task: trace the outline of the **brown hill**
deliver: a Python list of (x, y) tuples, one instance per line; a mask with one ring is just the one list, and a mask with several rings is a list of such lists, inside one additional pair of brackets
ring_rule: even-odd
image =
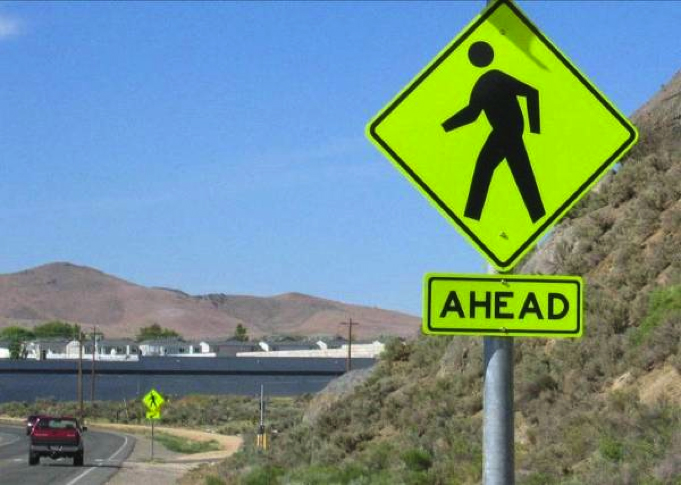
[[(519, 272), (581, 275), (585, 280), (585, 330), (582, 339), (517, 338), (514, 343), (515, 481), (526, 484), (596, 484), (681, 483), (681, 239), (681, 71), (665, 87), (632, 117), (640, 132), (640, 143), (605, 180), (569, 213), (538, 250), (529, 257)], [(482, 338), (422, 336), (414, 341), (390, 343), (368, 380), (345, 378), (313, 401), (304, 421), (280, 434), (265, 463), (247, 450), (238, 460), (227, 461), (217, 469), (228, 483), (277, 469), (286, 470), (286, 478), (334, 483), (360, 476), (368, 483), (443, 483), (450, 477), (458, 483), (479, 483), (482, 479), (482, 384), (484, 356)]]
[(225, 338), (231, 336), (238, 324), (244, 325), (251, 336), (280, 334), (301, 335), (337, 334), (341, 329), (338, 322), (352, 318), (362, 323), (355, 330), (360, 339), (386, 335), (413, 336), (418, 330), (419, 323), (417, 318), (402, 313), (342, 303), (300, 294), (292, 293), (271, 297), (242, 296), (217, 294), (202, 296), (192, 296), (177, 290), (142, 287), (91, 268), (65, 263), (54, 263), (12, 274), (0, 275), (0, 327), (16, 324), (32, 325), (55, 319), (87, 325), (96, 325), (109, 337), (134, 336), (141, 327), (155, 323), (174, 330), (187, 338)]

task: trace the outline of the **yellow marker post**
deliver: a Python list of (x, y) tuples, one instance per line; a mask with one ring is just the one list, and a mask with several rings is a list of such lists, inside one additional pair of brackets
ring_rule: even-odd
[(509, 272), (536, 243), (635, 143), (638, 135), (636, 129), (544, 34), (509, 0), (498, 0), (488, 7), (467, 27), (367, 125), (367, 136), (391, 161), (483, 255), (497, 270)]
[(581, 277), (571, 276), (488, 275), (428, 274), (425, 278), (424, 291), (423, 333), (433, 335), (483, 335), (539, 337), (552, 338), (561, 337), (578, 338), (582, 336), (584, 327), (583, 282)]

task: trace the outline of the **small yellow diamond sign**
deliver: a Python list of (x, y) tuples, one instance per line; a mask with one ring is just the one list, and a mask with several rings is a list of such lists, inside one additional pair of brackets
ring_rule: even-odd
[(368, 136), (399, 169), (439, 210), (499, 270), (508, 271), (637, 141), (637, 130), (510, 0), (499, 0), (486, 9), (423, 70), (367, 127)]
[(165, 402), (165, 400), (160, 393), (158, 393), (155, 389), (151, 389), (143, 398), (143, 402), (147, 408), (148, 412), (154, 413), (160, 413), (160, 408)]

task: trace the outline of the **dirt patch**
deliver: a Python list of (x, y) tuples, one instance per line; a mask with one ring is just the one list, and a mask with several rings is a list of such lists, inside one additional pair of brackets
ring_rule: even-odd
[[(243, 441), (241, 437), (235, 436), (229, 436), (203, 431), (181, 428), (176, 428), (160, 426), (155, 426), (155, 431), (201, 442), (215, 441), (219, 444), (220, 450), (194, 454), (184, 454), (176, 453), (176, 460), (193, 462), (200, 461), (220, 460), (229, 456), (239, 449)], [(120, 424), (100, 424), (91, 424), (92, 429), (108, 429), (138, 435), (143, 435), (151, 432), (151, 426)]]
[(634, 378), (631, 372), (627, 372), (616, 379), (610, 388), (610, 392), (621, 390), (626, 391), (633, 390), (638, 391), (639, 397), (642, 402), (647, 405), (651, 405), (660, 400), (666, 399), (678, 405), (681, 405), (681, 375), (671, 364), (667, 364), (661, 368), (655, 369), (648, 373), (638, 378)]
[(184, 475), (196, 467), (205, 464), (223, 460), (238, 450), (242, 443), (242, 438), (235, 436), (228, 436), (202, 431), (161, 426), (155, 427), (155, 431), (197, 441), (214, 441), (218, 443), (221, 450), (194, 454), (183, 454), (170, 451), (157, 442), (154, 443), (154, 462), (151, 461), (151, 439), (146, 435), (151, 432), (150, 426), (127, 425), (121, 424), (89, 424), (92, 429), (110, 430), (135, 435), (136, 441), (133, 451), (129, 457), (122, 465), (121, 469), (108, 483), (112, 485), (128, 485), (132, 483), (143, 483), (147, 485), (165, 485), (175, 483)]
[(653, 404), (660, 399), (668, 399), (677, 405), (681, 405), (681, 376), (677, 370), (672, 366), (668, 364), (662, 368), (654, 370), (648, 374), (639, 379), (640, 388), (639, 393), (641, 401), (649, 405)]
[(25, 424), (25, 419), (21, 418), (17, 418), (6, 416), (0, 416), (0, 422), (14, 425), (18, 425)]

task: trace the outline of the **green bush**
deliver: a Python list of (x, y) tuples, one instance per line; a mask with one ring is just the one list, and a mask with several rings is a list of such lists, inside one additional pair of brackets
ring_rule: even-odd
[(239, 483), (243, 485), (274, 485), (280, 483), (279, 479), (284, 474), (284, 470), (280, 467), (267, 465), (262, 467), (258, 467), (253, 469), (247, 473), (241, 478)]
[(681, 319), (681, 285), (678, 285), (670, 287), (657, 289), (650, 294), (649, 301), (649, 308), (648, 313), (636, 331), (632, 332), (631, 344), (636, 347), (640, 346), (650, 335), (657, 326), (667, 317), (671, 315), (676, 318)]
[(76, 324), (72, 325), (62, 321), (54, 320), (41, 325), (34, 327), (33, 332), (36, 338), (58, 338), (71, 339), (80, 332), (80, 327)]
[(161, 327), (158, 323), (153, 323), (152, 325), (140, 328), (136, 336), (136, 340), (139, 342), (147, 340), (159, 339), (174, 338), (181, 338), (181, 335), (174, 330)]
[(194, 454), (219, 450), (220, 448), (219, 444), (214, 440), (206, 441), (200, 441), (192, 440), (169, 434), (157, 432), (154, 436), (155, 441), (156, 440), (169, 450), (174, 452), (186, 454)]
[(522, 478), (518, 481), (518, 485), (546, 485), (555, 481), (550, 475), (544, 473), (538, 472), (534, 472), (527, 476)]
[(432, 467), (433, 461), (431, 456), (425, 449), (410, 449), (403, 453), (401, 457), (408, 470), (419, 472), (426, 471)]
[(621, 461), (623, 457), (624, 451), (624, 447), (622, 443), (616, 439), (610, 436), (602, 436), (599, 442), (599, 451), (602, 456), (608, 460), (613, 461)]
[(18, 326), (8, 326), (0, 330), (0, 340), (6, 340), (11, 341), (15, 340), (22, 341), (31, 340), (35, 338), (34, 332), (28, 329)]
[(220, 478), (220, 477), (213, 475), (205, 477), (204, 485), (225, 485), (225, 481)]

